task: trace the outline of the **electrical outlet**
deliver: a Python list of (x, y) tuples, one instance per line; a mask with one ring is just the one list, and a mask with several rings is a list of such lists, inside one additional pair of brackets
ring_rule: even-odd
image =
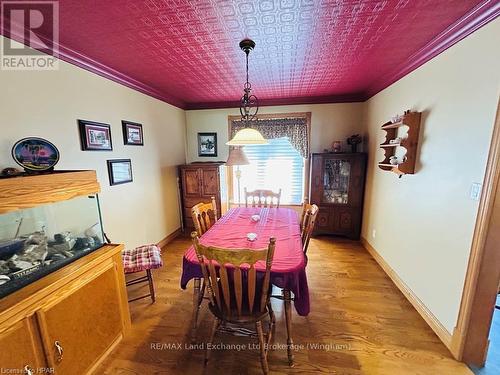
[(376, 229), (373, 229), (372, 232), (372, 238), (376, 238)]
[(482, 185), (483, 184), (477, 183), (472, 183), (470, 191), (470, 199), (474, 200), (479, 201), (481, 195)]

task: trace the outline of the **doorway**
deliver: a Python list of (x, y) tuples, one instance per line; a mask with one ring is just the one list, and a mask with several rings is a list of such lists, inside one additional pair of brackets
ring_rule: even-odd
[[(452, 339), (452, 351), (456, 358), (468, 364), (477, 374), (486, 375), (490, 374), (489, 370), (500, 357), (492, 352), (500, 353), (500, 310), (496, 309), (498, 290), (500, 278), (500, 118), (500, 102), (497, 106), (497, 111), (482, 193), (474, 235), (473, 242), (458, 320)], [(489, 354), (492, 363), (486, 362)], [(492, 370), (491, 374), (500, 373)], [(495, 310), (498, 312), (493, 317)], [(496, 365), (500, 366), (500, 362)]]

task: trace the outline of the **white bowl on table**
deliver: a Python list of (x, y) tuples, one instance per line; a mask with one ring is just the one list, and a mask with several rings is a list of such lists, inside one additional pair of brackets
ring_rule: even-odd
[(257, 238), (257, 234), (252, 232), (251, 233), (247, 233), (247, 235), (246, 236), (249, 241), (255, 241)]
[(256, 214), (254, 215), (252, 215), (251, 218), (252, 221), (257, 222), (260, 220), (260, 215)]

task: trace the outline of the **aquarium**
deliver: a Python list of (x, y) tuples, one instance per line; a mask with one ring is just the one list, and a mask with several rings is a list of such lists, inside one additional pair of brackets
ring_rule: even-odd
[(0, 299), (5, 296), (33, 282), (87, 254), (101, 247), (104, 242), (104, 235), (102, 227), (98, 197), (97, 194), (77, 197), (72, 199), (11, 212), (0, 215)]

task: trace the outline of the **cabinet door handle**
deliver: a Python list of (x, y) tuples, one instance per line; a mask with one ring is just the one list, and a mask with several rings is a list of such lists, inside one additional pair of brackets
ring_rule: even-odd
[(33, 369), (28, 365), (25, 365), (23, 369), (25, 375), (34, 375)]
[(56, 357), (57, 362), (61, 362), (63, 358), (63, 348), (60, 343), (59, 341), (55, 341), (54, 344), (55, 347), (57, 351), (57, 359)]

